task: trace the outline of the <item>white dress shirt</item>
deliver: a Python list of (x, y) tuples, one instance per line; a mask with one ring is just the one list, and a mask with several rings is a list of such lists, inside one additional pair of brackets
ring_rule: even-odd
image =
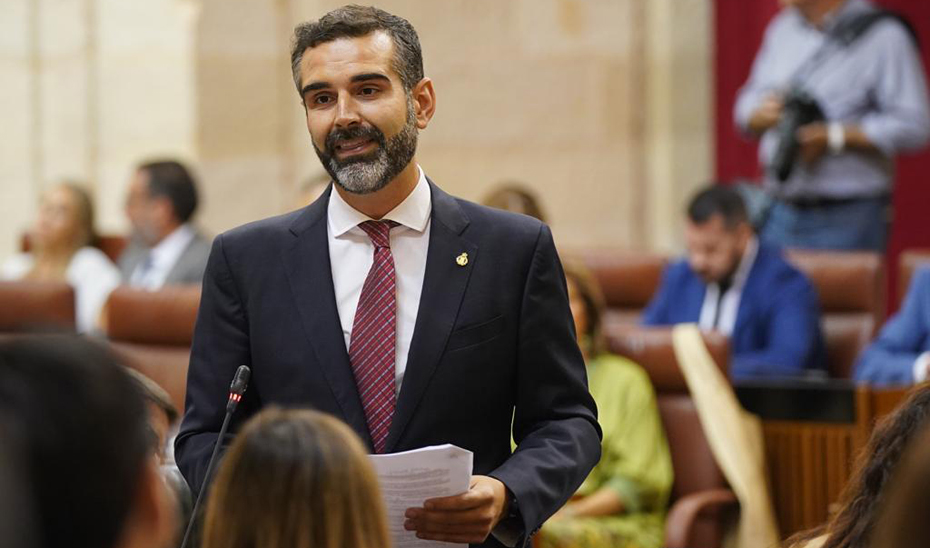
[[(424, 278), (429, 241), (431, 210), (431, 192), (422, 169), (418, 165), (419, 179), (417, 185), (404, 201), (384, 216), (382, 220), (391, 220), (399, 223), (390, 232), (391, 249), (395, 265), (396, 301), (395, 389), (399, 393), (405, 372), (410, 344), (416, 322)], [(352, 329), (362, 287), (373, 262), (374, 246), (369, 238), (357, 225), (373, 219), (348, 205), (334, 187), (331, 194), (327, 212), (328, 242), (335, 296), (346, 348), (350, 348)]]
[[(758, 240), (754, 237), (749, 241), (734, 275), (732, 284), (720, 300), (720, 286), (716, 283), (708, 284), (699, 319), (699, 328), (705, 331), (716, 330), (729, 337), (734, 330), (743, 289), (745, 285), (757, 255), (758, 249)], [(719, 315), (717, 311), (718, 305), (721, 309)], [(713, 325), (716, 317), (717, 324)]]
[(148, 256), (134, 269), (129, 281), (131, 286), (152, 290), (160, 289), (164, 285), (171, 270), (195, 237), (195, 231), (190, 225), (185, 223), (178, 227), (150, 250)]

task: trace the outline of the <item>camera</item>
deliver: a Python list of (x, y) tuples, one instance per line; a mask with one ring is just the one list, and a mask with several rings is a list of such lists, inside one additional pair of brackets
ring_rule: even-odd
[(816, 100), (808, 93), (800, 89), (793, 89), (786, 95), (780, 120), (775, 129), (778, 139), (778, 145), (769, 167), (781, 182), (786, 181), (792, 172), (800, 148), (797, 136), (798, 128), (807, 124), (825, 119), (822, 109)]

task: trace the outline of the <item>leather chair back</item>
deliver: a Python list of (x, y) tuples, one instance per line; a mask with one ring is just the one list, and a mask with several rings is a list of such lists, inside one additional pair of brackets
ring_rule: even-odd
[(636, 324), (642, 311), (648, 304), (660, 285), (662, 273), (668, 261), (664, 255), (633, 252), (616, 248), (589, 248), (569, 250), (565, 255), (567, 259), (577, 261), (584, 265), (592, 274), (601, 287), (606, 303), (607, 309), (604, 315), (604, 332), (610, 338), (614, 332), (622, 331), (624, 326)]
[(880, 327), (884, 318), (886, 302), (885, 271), (881, 254), (870, 252), (854, 252), (790, 250), (785, 254), (788, 260), (809, 277), (818, 294), (822, 315), (822, 324), (828, 356), (827, 368), (832, 378), (851, 378), (855, 359), (869, 343)]
[(179, 412), (183, 412), (187, 375), (193, 331), (200, 299), (200, 286), (172, 286), (153, 292), (125, 287), (118, 288), (110, 295), (105, 316), (105, 330), (114, 351), (126, 364), (152, 379), (168, 392)]
[[(128, 242), (126, 238), (122, 236), (110, 235), (99, 235), (95, 246), (103, 252), (112, 261), (116, 263), (126, 246)], [(24, 233), (21, 237), (20, 245), (23, 252), (28, 252), (31, 248), (30, 237), (28, 233)]]
[(56, 331), (75, 332), (75, 299), (73, 287), (64, 282), (41, 282), (25, 281), (0, 282), (0, 332), (11, 333), (38, 331)]

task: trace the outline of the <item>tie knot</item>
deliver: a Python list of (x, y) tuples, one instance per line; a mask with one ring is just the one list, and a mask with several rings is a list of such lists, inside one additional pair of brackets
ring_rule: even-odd
[(376, 248), (390, 248), (390, 229), (398, 225), (398, 223), (391, 221), (365, 221), (358, 225), (369, 237)]

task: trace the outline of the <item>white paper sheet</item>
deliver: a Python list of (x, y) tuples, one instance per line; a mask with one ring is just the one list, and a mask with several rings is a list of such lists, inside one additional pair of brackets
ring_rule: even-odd
[(393, 548), (448, 548), (465, 545), (418, 539), (413, 531), (406, 531), (403, 526), (407, 509), (422, 506), (426, 499), (462, 494), (468, 490), (473, 464), (473, 452), (448, 444), (444, 444), (399, 453), (370, 456), (378, 477), (387, 513), (388, 526), (393, 540)]

